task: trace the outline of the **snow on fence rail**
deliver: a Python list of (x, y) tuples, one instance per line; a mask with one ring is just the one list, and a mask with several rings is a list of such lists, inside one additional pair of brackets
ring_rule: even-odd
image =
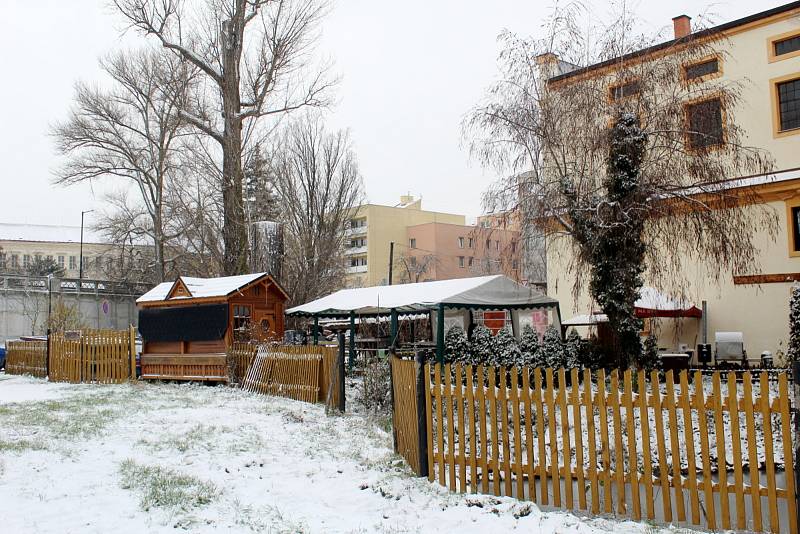
[(47, 345), (45, 341), (8, 341), (5, 367), (6, 373), (19, 375), (26, 374), (42, 378), (46, 376)]
[[(393, 363), (397, 448), (418, 473), (455, 491), (489, 493), (531, 500), (544, 505), (657, 520), (717, 528), (797, 533), (788, 376), (784, 373), (771, 383), (766, 373), (754, 375), (716, 372), (706, 378), (700, 373), (615, 372), (541, 369), (510, 369), (463, 365), (425, 365), (396, 359)], [(424, 390), (424, 408), (411, 415), (410, 397), (419, 390), (412, 380), (412, 374)], [(408, 453), (420, 436), (424, 437), (417, 453)], [(420, 454), (427, 454), (427, 468), (420, 470)], [(414, 426), (418, 416), (425, 418), (424, 424)]]
[(334, 386), (334, 375), (337, 356), (335, 347), (307, 345), (284, 345), (245, 343), (234, 343), (228, 351), (228, 364), (229, 382), (240, 385), (243, 389), (260, 393), (283, 396), (308, 402), (327, 402), (332, 406), (339, 406), (339, 388)]

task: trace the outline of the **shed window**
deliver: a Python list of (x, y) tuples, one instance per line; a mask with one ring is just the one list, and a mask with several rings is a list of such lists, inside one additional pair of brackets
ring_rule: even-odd
[(777, 84), (778, 99), (780, 123), (780, 130), (785, 131), (800, 128), (800, 78)]
[(686, 115), (688, 134), (688, 143), (690, 148), (695, 149), (701, 149), (721, 145), (723, 140), (722, 106), (719, 98), (713, 99), (686, 105)]
[(686, 80), (693, 80), (712, 74), (719, 72), (719, 62), (717, 58), (714, 58), (709, 60), (685, 66), (684, 69), (684, 75)]
[(235, 334), (241, 337), (246, 337), (249, 333), (251, 322), (251, 307), (247, 305), (233, 305), (233, 323)]

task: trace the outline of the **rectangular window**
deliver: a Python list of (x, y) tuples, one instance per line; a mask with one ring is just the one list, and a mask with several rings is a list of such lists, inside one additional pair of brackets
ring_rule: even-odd
[(788, 222), (789, 237), (790, 243), (790, 255), (795, 256), (800, 255), (800, 205), (796, 205), (794, 206), (790, 206), (787, 211), (790, 219)]
[(795, 35), (786, 39), (778, 40), (773, 42), (774, 51), (774, 55), (777, 56), (788, 54), (795, 52), (800, 51), (800, 35)]
[(500, 241), (498, 240), (496, 241), (495, 242), (495, 248), (496, 250), (500, 250)]
[(11, 257), (11, 268), (14, 269), (18, 269), (19, 267), (19, 256), (16, 254), (12, 254)]
[(792, 130), (800, 127), (800, 78), (776, 84), (778, 100), (778, 107), (780, 131)]
[(464, 237), (458, 237), (458, 244), (459, 248), (464, 248)]
[(616, 101), (636, 95), (640, 92), (640, 82), (636, 80), (628, 82), (610, 87), (610, 97), (612, 101)]
[(23, 254), (23, 267), (24, 269), (28, 269), (30, 267), (31, 263), (31, 257), (29, 254), (25, 254), (24, 256)]
[(687, 80), (695, 80), (719, 72), (719, 61), (716, 57), (708, 60), (693, 64), (684, 66), (684, 78)]
[(0, 252), (0, 269), (4, 270), (7, 268), (6, 261), (6, 254), (2, 252)]
[(415, 238), (411, 238), (409, 242), (409, 247), (413, 249), (416, 248), (416, 240)]
[(58, 264), (59, 268), (64, 269), (65, 267), (65, 256), (61, 255), (59, 255), (58, 258)]
[(461, 268), (465, 267), (465, 257), (463, 256), (459, 256), (458, 259), (459, 263), (459, 267)]
[(70, 256), (69, 259), (69, 270), (73, 270), (77, 269), (77, 257), (75, 256)]
[(40, 262), (42, 258), (42, 255), (39, 253), (35, 253), (34, 256), (34, 258), (36, 262)]
[(468, 266), (471, 267), (473, 266), (474, 261), (474, 257), (469, 257), (468, 260)]
[(487, 250), (491, 248), (491, 241), (492, 240), (488, 239), (486, 241), (486, 248)]
[(416, 266), (417, 264), (417, 260), (416, 256), (412, 256), (410, 259), (410, 262), (411, 266)]
[(689, 148), (694, 149), (702, 149), (717, 146), (723, 144), (723, 133), (722, 108), (720, 99), (717, 98), (685, 105), (687, 128), (687, 137)]
[(239, 339), (244, 339), (249, 338), (249, 331), (251, 323), (251, 307), (246, 305), (233, 305), (233, 319), (234, 335)]
[(471, 236), (469, 239), (468, 237), (468, 248), (474, 248), (474, 240)]
[(47, 255), (46, 258), (48, 262), (49, 263), (53, 262), (54, 258), (52, 255)]

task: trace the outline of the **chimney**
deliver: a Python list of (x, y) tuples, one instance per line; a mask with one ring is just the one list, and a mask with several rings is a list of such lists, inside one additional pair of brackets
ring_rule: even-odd
[(686, 37), (691, 34), (691, 17), (684, 14), (673, 18), (674, 32), (674, 38), (678, 39)]

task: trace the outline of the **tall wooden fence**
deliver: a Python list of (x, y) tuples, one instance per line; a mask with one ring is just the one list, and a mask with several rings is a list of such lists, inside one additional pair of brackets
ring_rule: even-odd
[(332, 406), (338, 406), (340, 393), (336, 379), (337, 347), (302, 345), (283, 345), (236, 343), (228, 351), (229, 382), (241, 385), (244, 389), (261, 393), (288, 397), (309, 402), (327, 402)]
[(82, 382), (121, 383), (135, 376), (135, 329), (125, 330), (84, 330), (72, 337), (59, 332), (50, 336), (50, 356), (49, 373), (50, 380), (77, 383)]
[[(557, 507), (623, 515), (636, 519), (699, 525), (708, 528), (798, 533), (797, 526), (789, 384), (785, 372), (772, 382), (766, 373), (714, 373), (708, 376), (683, 371), (676, 375), (638, 372), (610, 373), (558, 369), (515, 369), (429, 364), (422, 370), (427, 430), (414, 432), (410, 411), (410, 387), (395, 387), (395, 419), (400, 453), (424, 433), (429, 469), (418, 471), (454, 491), (511, 496)], [(395, 380), (410, 384), (408, 372), (394, 373)], [(420, 461), (413, 453), (406, 456), (412, 466)]]
[(47, 345), (46, 341), (9, 341), (6, 345), (7, 350), (5, 367), (6, 373), (19, 375), (24, 374), (29, 374), (33, 376), (42, 378), (47, 376), (46, 371)]

